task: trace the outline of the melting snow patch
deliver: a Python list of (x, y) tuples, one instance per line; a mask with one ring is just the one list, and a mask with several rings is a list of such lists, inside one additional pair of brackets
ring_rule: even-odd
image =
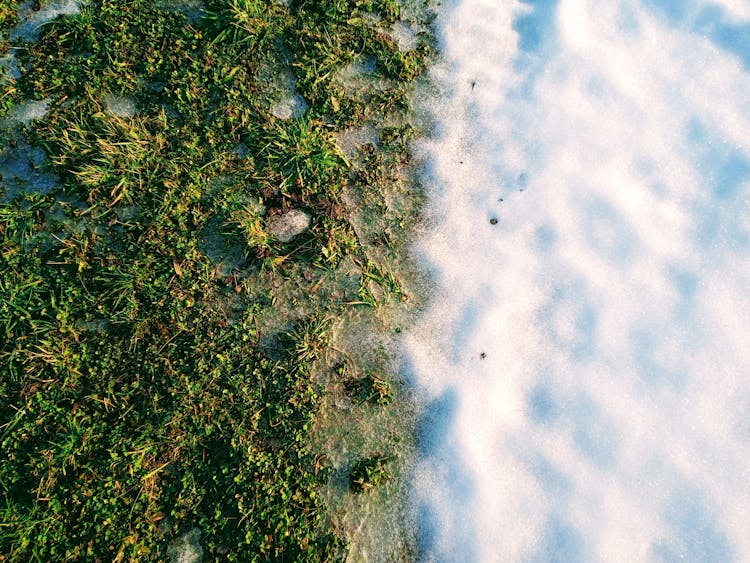
[(194, 528), (186, 533), (171, 544), (169, 549), (169, 553), (172, 563), (202, 563), (204, 551), (199, 541), (202, 534), (199, 528)]
[(59, 16), (72, 15), (79, 13), (84, 5), (88, 3), (86, 0), (53, 0), (46, 2), (42, 2), (42, 6), (39, 10), (35, 10), (35, 6), (36, 2), (32, 1), (23, 2), (19, 9), (19, 18), (20, 22), (16, 28), (12, 30), (9, 35), (12, 40), (34, 41), (38, 40), (41, 26), (51, 21)]
[(49, 100), (31, 101), (15, 106), (0, 123), (0, 131), (4, 139), (0, 149), (0, 201), (6, 201), (11, 200), (19, 194), (28, 192), (47, 193), (58, 184), (56, 177), (44, 171), (46, 156), (43, 149), (39, 147), (33, 147), (25, 141), (21, 131), (23, 127), (35, 120), (45, 116), (49, 108)]
[(17, 59), (15, 55), (15, 50), (12, 49), (0, 58), (0, 67), (3, 71), (2, 77), (0, 80), (0, 84), (6, 83), (7, 84), (20, 78), (22, 73), (19, 67)]
[(269, 231), (275, 238), (284, 243), (290, 242), (296, 236), (303, 233), (309, 228), (311, 220), (310, 215), (300, 210), (292, 209), (282, 214), (273, 216), (267, 220), (267, 226)]
[(11, 143), (3, 146), (0, 155), (0, 201), (9, 201), (19, 194), (24, 192), (49, 193), (58, 183), (57, 178), (53, 175), (43, 171), (43, 166), (47, 156), (40, 147), (32, 147), (23, 141), (20, 137), (14, 135), (11, 139)]
[(277, 118), (286, 120), (300, 117), (309, 107), (304, 98), (295, 91), (296, 85), (296, 78), (288, 68), (280, 72), (272, 73), (269, 68), (264, 74), (269, 75), (268, 79), (270, 82), (269, 90), (272, 101), (270, 113)]
[(162, 8), (180, 11), (184, 14), (188, 22), (192, 23), (202, 18), (205, 14), (205, 4), (200, 0), (161, 0), (156, 4)]
[(27, 101), (13, 107), (8, 113), (5, 119), (5, 125), (29, 125), (32, 121), (42, 119), (48, 113), (50, 104), (50, 98), (37, 101)]
[(416, 48), (419, 43), (419, 30), (412, 26), (402, 21), (397, 21), (392, 27), (390, 34), (393, 39), (401, 51), (410, 51)]
[(334, 135), (337, 145), (348, 160), (355, 160), (359, 153), (359, 149), (369, 144), (376, 146), (380, 143), (377, 130), (372, 126), (364, 126), (351, 128), (335, 133)]
[(296, 93), (287, 93), (273, 103), (270, 111), (272, 115), (280, 119), (288, 120), (299, 117), (307, 110), (309, 106), (302, 96)]
[(137, 108), (134, 100), (131, 98), (123, 96), (110, 95), (106, 95), (103, 100), (105, 106), (108, 111), (122, 118), (131, 118), (137, 114)]
[(377, 62), (375, 58), (371, 57), (357, 57), (350, 63), (339, 71), (336, 76), (336, 80), (348, 95), (362, 97), (373, 91), (382, 91), (389, 87), (392, 83), (377, 76), (376, 72), (377, 68)]

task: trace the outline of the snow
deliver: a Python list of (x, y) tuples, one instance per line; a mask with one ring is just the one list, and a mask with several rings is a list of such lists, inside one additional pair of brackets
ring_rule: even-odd
[(19, 14), (20, 22), (18, 26), (10, 32), (10, 40), (37, 41), (39, 38), (42, 26), (60, 16), (73, 15), (79, 13), (84, 5), (88, 4), (88, 0), (49, 0), (41, 3), (40, 9), (35, 9), (35, 2), (29, 1), (22, 3), (19, 7)]
[(267, 222), (267, 228), (274, 238), (284, 243), (288, 243), (295, 237), (304, 232), (309, 228), (311, 221), (310, 215), (303, 211), (298, 209), (291, 209), (280, 215), (276, 215), (270, 218)]
[(306, 112), (309, 106), (306, 101), (300, 94), (296, 92), (296, 86), (297, 80), (290, 68), (268, 66), (263, 68), (261, 72), (262, 76), (268, 83), (268, 94), (271, 99), (270, 113), (275, 117), (279, 119), (286, 120), (296, 119), (302, 116)]
[(110, 94), (108, 94), (103, 97), (103, 102), (107, 111), (119, 117), (126, 118), (132, 118), (138, 113), (138, 109), (135, 100), (127, 96), (121, 96)]
[(274, 102), (270, 110), (271, 114), (280, 119), (286, 120), (295, 119), (303, 115), (309, 106), (303, 97), (296, 93), (291, 93)]
[(199, 543), (202, 533), (199, 528), (193, 528), (172, 542), (169, 547), (168, 554), (172, 563), (201, 563), (204, 554), (203, 549)]
[(3, 121), (3, 126), (28, 125), (34, 121), (43, 119), (50, 109), (51, 98), (46, 98), (42, 100), (31, 100), (22, 102), (10, 109), (6, 117)]
[(749, 561), (750, 553), (750, 385), (750, 9), (746, 1), (664, 0), (445, 0), (436, 21), (443, 61), (431, 72), (433, 90), (419, 101), (434, 118), (435, 134), (420, 146), (431, 226), (414, 250), (434, 277), (434, 296), (417, 327), (405, 337), (415, 385), (426, 401), (421, 428), (421, 454), (414, 473), (413, 512), (419, 527), (421, 561)]

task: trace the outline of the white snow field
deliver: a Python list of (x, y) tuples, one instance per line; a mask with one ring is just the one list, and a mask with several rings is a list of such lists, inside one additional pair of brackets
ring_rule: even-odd
[(412, 498), (422, 561), (493, 562), (750, 561), (750, 0), (444, 0), (438, 11), (437, 28), (443, 60), (431, 74), (435, 89), (421, 101), (436, 123), (433, 136), (421, 146), (430, 226), (415, 249), (434, 277), (434, 296), (418, 327), (405, 337), (416, 389), (427, 399)]

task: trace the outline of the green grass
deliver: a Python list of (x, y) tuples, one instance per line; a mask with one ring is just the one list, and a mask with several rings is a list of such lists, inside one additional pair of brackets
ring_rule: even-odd
[(370, 491), (379, 486), (390, 477), (387, 468), (389, 460), (386, 456), (377, 454), (370, 457), (361, 459), (356, 462), (351, 471), (349, 477), (349, 485), (351, 490), (356, 493), (361, 493)]
[[(288, 8), (269, 0), (212, 0), (205, 2), (206, 16), (190, 23), (183, 14), (149, 0), (94, 1), (80, 13), (47, 23), (38, 43), (16, 45), (25, 73), (17, 82), (0, 85), (0, 116), (26, 99), (52, 99), (48, 116), (12, 134), (44, 150), (60, 185), (49, 192), (0, 193), (0, 477), (0, 561), (122, 560), (165, 560), (174, 539), (198, 527), (207, 560), (264, 561), (327, 561), (346, 557), (348, 537), (335, 526), (321, 495), (335, 470), (309, 438), (325, 398), (325, 385), (317, 376), (331, 345), (332, 327), (347, 308), (378, 306), (370, 284), (382, 287), (382, 295), (405, 298), (396, 274), (368, 248), (393, 246), (386, 232), (405, 231), (404, 218), (378, 213), (383, 240), (361, 240), (348, 220), (341, 190), (369, 193), (386, 188), (389, 167), (406, 159), (405, 130), (389, 128), (381, 135), (385, 153), (371, 156), (369, 172), (355, 170), (335, 146), (332, 132), (406, 109), (405, 84), (424, 68), (429, 46), (405, 54), (363, 15), (378, 11), (388, 23), (400, 16), (395, 0), (294, 0)], [(289, 60), (299, 90), (311, 107), (303, 117), (288, 121), (273, 118), (263, 67), (281, 68)], [(378, 75), (394, 85), (364, 100), (348, 96), (336, 81), (336, 72), (361, 54), (376, 57)], [(302, 208), (313, 216), (311, 228), (288, 243), (278, 242), (265, 228), (265, 217), (292, 208)], [(395, 397), (385, 375), (367, 379), (352, 393), (381, 408)], [(371, 457), (352, 479), (368, 490), (386, 474), (384, 457)], [(117, 117), (102, 100), (109, 94), (132, 96), (139, 107), (134, 117)], [(361, 268), (359, 288), (342, 286), (337, 267), (346, 257)], [(0, 30), (16, 24), (16, 2), (0, 1)], [(259, 320), (283, 314), (280, 331), (262, 333)], [(278, 289), (278, 279), (296, 289), (291, 302)]]

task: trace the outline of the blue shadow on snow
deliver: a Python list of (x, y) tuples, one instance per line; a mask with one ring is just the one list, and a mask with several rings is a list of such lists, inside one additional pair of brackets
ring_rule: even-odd
[(703, 563), (731, 563), (734, 558), (728, 541), (699, 492), (688, 485), (675, 490), (663, 514), (664, 521), (671, 533), (671, 537), (652, 546), (653, 560), (664, 563), (680, 562)]
[(695, 0), (645, 0), (644, 5), (653, 11), (658, 13), (671, 25), (705, 36), (718, 48), (736, 56), (746, 70), (750, 70), (750, 24), (742, 22), (732, 22), (724, 7), (716, 4), (709, 4), (701, 7)]
[(449, 438), (452, 434), (451, 429), (454, 425), (459, 402), (456, 390), (450, 389), (427, 405), (417, 427), (418, 454), (421, 459), (435, 459), (436, 464), (444, 469), (448, 478), (433, 485), (446, 487), (441, 496), (449, 498), (452, 508), (448, 524), (450, 528), (449, 534), (463, 538), (461, 549), (460, 558), (452, 559), (450, 554), (436, 553), (436, 539), (439, 534), (440, 522), (436, 514), (436, 510), (427, 503), (422, 503), (418, 509), (417, 551), (419, 561), (476, 561), (473, 550), (476, 540), (471, 533), (465, 533), (471, 528), (466, 528), (466, 524), (471, 522), (472, 515), (466, 510), (467, 503), (474, 495), (474, 487), (461, 458), (449, 442)]

